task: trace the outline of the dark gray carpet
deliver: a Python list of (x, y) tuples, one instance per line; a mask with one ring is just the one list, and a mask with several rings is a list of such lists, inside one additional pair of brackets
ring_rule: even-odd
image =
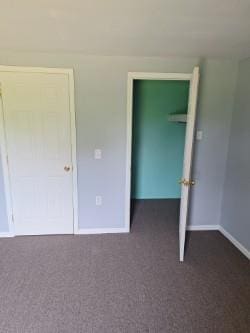
[(163, 201), (140, 202), (135, 208), (131, 234), (96, 235), (84, 236), (66, 236), (18, 237), (11, 239), (0, 239), (0, 333), (20, 332), (72, 333), (76, 332), (91, 333), (183, 332), (198, 333), (208, 332), (231, 333), (250, 332), (250, 272), (249, 261), (218, 232), (192, 232), (189, 238), (185, 260), (182, 264), (178, 262), (178, 229), (177, 224), (178, 202)]

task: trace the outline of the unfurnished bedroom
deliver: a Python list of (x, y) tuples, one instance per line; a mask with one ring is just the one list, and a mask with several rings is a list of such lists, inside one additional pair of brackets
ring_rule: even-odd
[(0, 281), (0, 333), (218, 333), (248, 333), (250, 325), (250, 232), (249, 213), (250, 191), (249, 171), (250, 113), (250, 5), (249, 1), (223, 0), (219, 1), (129, 0), (125, 1), (67, 0), (3, 1), (0, 13)]

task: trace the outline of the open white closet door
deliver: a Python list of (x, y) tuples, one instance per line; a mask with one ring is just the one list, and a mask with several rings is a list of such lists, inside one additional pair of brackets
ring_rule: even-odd
[(179, 232), (179, 243), (180, 257), (180, 261), (184, 261), (184, 254), (186, 233), (186, 229), (188, 213), (189, 199), (190, 186), (194, 185), (194, 181), (191, 180), (192, 158), (193, 146), (195, 125), (196, 113), (197, 96), (198, 92), (199, 72), (199, 68), (195, 67), (193, 71), (192, 78), (190, 82), (188, 109), (187, 120), (186, 133), (184, 153), (183, 172), (183, 176), (181, 182), (181, 202), (180, 209)]

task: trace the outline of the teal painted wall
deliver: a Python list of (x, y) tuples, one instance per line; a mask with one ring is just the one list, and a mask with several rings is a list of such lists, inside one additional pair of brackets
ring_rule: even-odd
[(133, 130), (132, 153), (132, 198), (140, 199), (161, 198), (180, 198), (180, 188), (178, 181), (182, 175), (183, 159), (185, 136), (186, 125), (182, 123), (174, 123), (168, 121), (168, 115), (172, 113), (187, 113), (189, 82), (185, 81), (158, 81), (136, 80), (134, 84), (133, 109)]

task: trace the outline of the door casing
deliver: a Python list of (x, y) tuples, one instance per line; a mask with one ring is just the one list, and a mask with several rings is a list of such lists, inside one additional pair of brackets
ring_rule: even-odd
[(193, 75), (193, 73), (158, 73), (136, 72), (128, 72), (127, 91), (127, 131), (126, 154), (126, 174), (125, 197), (125, 227), (127, 232), (131, 231), (130, 230), (130, 212), (131, 206), (130, 208), (131, 202), (131, 172), (132, 150), (132, 129), (133, 107), (133, 80), (168, 80), (189, 81), (191, 86)]

